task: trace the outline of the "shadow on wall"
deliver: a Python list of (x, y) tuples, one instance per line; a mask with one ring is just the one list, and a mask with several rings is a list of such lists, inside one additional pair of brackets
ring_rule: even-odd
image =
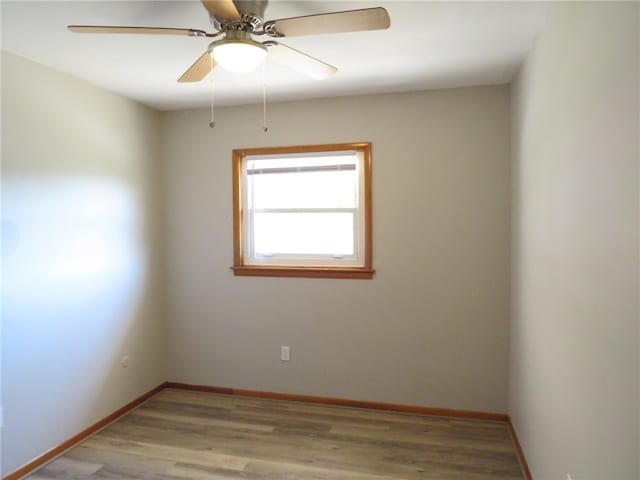
[[(2, 381), (14, 391), (10, 396), (5, 395), (5, 434), (12, 434), (12, 441), (4, 445), (7, 455), (17, 452), (33, 439), (15, 437), (23, 422), (51, 422), (52, 415), (74, 408), (76, 417), (90, 416), (90, 406), (77, 405), (78, 388), (95, 393), (112, 373), (115, 359), (137, 313), (145, 284), (147, 254), (145, 250), (138, 193), (128, 184), (114, 179), (83, 176), (46, 176), (36, 177), (7, 175), (3, 177), (2, 234), (2, 315), (4, 372)], [(48, 392), (46, 404), (41, 404), (43, 387)]]
[[(2, 252), (3, 264), (3, 313), (5, 333), (11, 339), (29, 338), (29, 343), (12, 342), (6, 346), (5, 358), (20, 359), (27, 368), (46, 360), (38, 357), (48, 337), (57, 332), (70, 354), (77, 348), (95, 349), (105, 342), (105, 335), (114, 336), (113, 325), (105, 323), (111, 319), (126, 317), (139, 298), (145, 269), (145, 251), (141, 243), (139, 209), (134, 191), (126, 185), (115, 181), (50, 177), (34, 180), (5, 177), (3, 188)], [(82, 346), (75, 343), (76, 338), (83, 338)], [(29, 329), (28, 336), (16, 330)], [(85, 319), (81, 324), (75, 320), (81, 317)], [(15, 362), (10, 369), (19, 370)]]

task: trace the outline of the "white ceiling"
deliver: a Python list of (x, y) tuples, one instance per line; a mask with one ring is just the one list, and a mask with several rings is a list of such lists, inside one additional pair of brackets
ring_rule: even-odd
[[(296, 1), (272, 0), (266, 10), (265, 19), (270, 19), (380, 6), (387, 8), (391, 19), (391, 28), (386, 30), (281, 39), (283, 43), (339, 67), (339, 73), (325, 80), (318, 81), (271, 62), (267, 62), (266, 79), (269, 101), (277, 101), (371, 93), (394, 92), (508, 83), (533, 44), (544, 23), (550, 4), (541, 2), (520, 2), (332, 1)], [(196, 84), (180, 84), (175, 80), (207, 49), (208, 38), (141, 35), (80, 35), (66, 31), (67, 24), (144, 26), (192, 28), (212, 31), (207, 12), (199, 1), (1, 1), (2, 48), (73, 75), (161, 110), (168, 110), (207, 106), (210, 101), (210, 78)], [(214, 74), (216, 103), (223, 105), (261, 102), (262, 69), (242, 74), (231, 74), (218, 67)]]

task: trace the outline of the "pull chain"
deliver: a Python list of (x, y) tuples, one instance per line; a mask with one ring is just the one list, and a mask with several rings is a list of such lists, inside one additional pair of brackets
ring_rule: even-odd
[(262, 63), (262, 73), (263, 107), (263, 132), (266, 133), (268, 132), (267, 119), (266, 96), (266, 58)]
[(211, 109), (211, 120), (209, 124), (211, 129), (215, 127), (214, 104), (214, 88), (213, 67), (214, 69), (213, 59), (211, 55), (210, 56), (211, 67), (210, 78), (210, 87)]

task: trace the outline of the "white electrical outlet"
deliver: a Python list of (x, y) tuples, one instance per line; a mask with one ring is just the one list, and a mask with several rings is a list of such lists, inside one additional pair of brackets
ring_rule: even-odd
[(123, 368), (127, 368), (129, 365), (129, 358), (126, 354), (125, 356), (123, 356), (121, 360), (121, 364)]
[(290, 361), (290, 347), (288, 346), (281, 346), (281, 361)]

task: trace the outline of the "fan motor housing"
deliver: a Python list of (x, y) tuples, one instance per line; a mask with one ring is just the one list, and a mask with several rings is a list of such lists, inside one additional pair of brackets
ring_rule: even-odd
[(264, 13), (266, 8), (268, 4), (268, 0), (234, 0), (234, 4), (239, 13), (244, 17), (245, 15), (250, 16), (257, 17), (262, 20), (264, 17)]
[(269, 0), (233, 0), (233, 3), (242, 18), (240, 22), (236, 20), (230, 21), (226, 19), (219, 19), (212, 16), (211, 20), (214, 27), (219, 30), (242, 29), (246, 29), (253, 31), (260, 29), (264, 22), (264, 14)]

